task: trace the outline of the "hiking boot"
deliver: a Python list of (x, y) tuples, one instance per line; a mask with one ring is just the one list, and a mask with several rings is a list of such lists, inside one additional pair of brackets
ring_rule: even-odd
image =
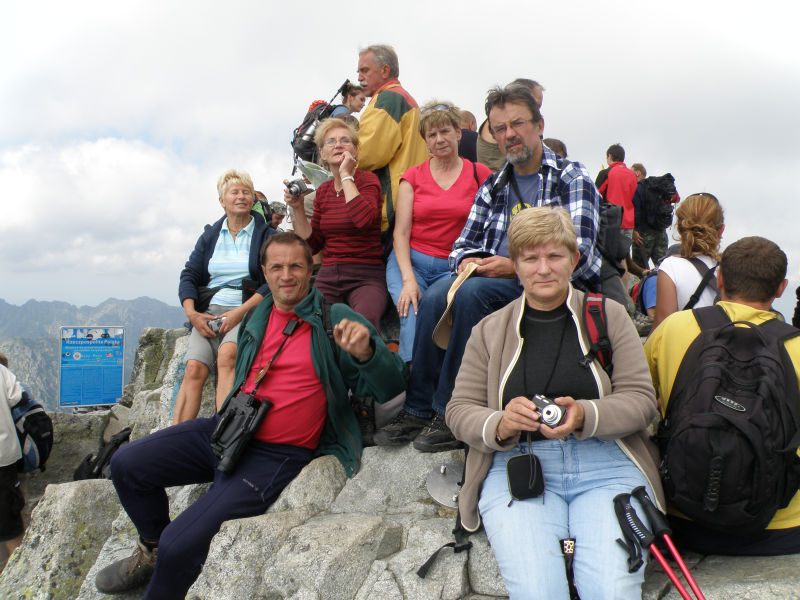
[(444, 415), (436, 414), (433, 419), (422, 431), (415, 439), (413, 445), (416, 450), (423, 452), (437, 452), (458, 449), (463, 447), (463, 443), (455, 438), (446, 423)]
[(414, 440), (417, 436), (429, 422), (429, 420), (412, 415), (404, 410), (401, 410), (389, 423), (375, 432), (374, 439), (374, 443), (379, 446), (399, 446)]
[(95, 579), (96, 588), (101, 592), (109, 594), (121, 593), (144, 585), (149, 581), (153, 573), (157, 556), (157, 547), (150, 551), (138, 539), (136, 548), (131, 556), (117, 561), (98, 572)]
[(371, 397), (366, 397), (352, 396), (350, 402), (358, 423), (362, 438), (362, 443), (363, 447), (369, 447), (375, 445), (373, 438), (375, 434), (375, 418), (374, 399)]

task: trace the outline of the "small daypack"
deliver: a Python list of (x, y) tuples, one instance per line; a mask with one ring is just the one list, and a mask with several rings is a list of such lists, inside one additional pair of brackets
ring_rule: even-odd
[(784, 346), (785, 341), (800, 334), (800, 330), (773, 318), (757, 326), (748, 322), (732, 322), (719, 305), (692, 310), (701, 332), (689, 347), (680, 365), (663, 420), (655, 437), (661, 453), (660, 473), (668, 503), (689, 518), (711, 529), (739, 535), (750, 535), (765, 529), (777, 510), (788, 505), (800, 486), (800, 459), (796, 453), (800, 442), (800, 394), (793, 364)]
[(11, 408), (12, 417), (14, 421), (22, 454), (17, 464), (19, 472), (30, 472), (37, 469), (44, 471), (45, 465), (53, 446), (53, 424), (51, 419), (40, 404), (36, 401), (28, 388), (22, 384), (23, 391), (21, 400)]
[(110, 479), (110, 466), (111, 458), (122, 445), (128, 442), (132, 431), (131, 427), (126, 427), (112, 436), (107, 443), (102, 443), (97, 453), (91, 453), (84, 457), (84, 458), (74, 472), (73, 477), (75, 481), (87, 479), (97, 479), (101, 478)]

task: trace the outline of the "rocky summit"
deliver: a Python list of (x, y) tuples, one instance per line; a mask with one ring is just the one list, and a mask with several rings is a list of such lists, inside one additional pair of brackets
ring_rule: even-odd
[[(188, 594), (188, 599), (401, 600), (506, 598), (506, 592), (484, 532), (471, 535), (472, 550), (457, 554), (445, 548), (424, 580), (415, 573), (435, 550), (451, 540), (455, 511), (433, 502), (426, 489), (427, 475), (444, 464), (463, 461), (462, 451), (423, 455), (409, 445), (399, 448), (369, 448), (364, 451), (361, 471), (349, 480), (335, 457), (321, 457), (308, 465), (264, 515), (226, 522), (214, 539), (204, 569)], [(125, 391), (125, 407), (90, 415), (59, 415), (56, 425), (56, 448), (46, 471), (28, 480), (29, 501), (49, 482), (34, 511), (22, 546), (12, 555), (0, 578), (0, 598), (97, 600), (112, 598), (94, 589), (95, 572), (132, 551), (136, 534), (109, 480), (71, 481), (71, 472), (86, 452), (96, 449), (100, 438), (129, 423), (137, 438), (168, 424), (182, 370), (180, 365), (187, 339), (180, 330), (147, 329), (141, 336), (131, 385)], [(761, 558), (706, 557), (684, 555), (707, 599), (800, 599), (800, 558), (796, 556)], [(642, 597), (648, 600), (681, 598), (652, 560)], [(176, 515), (206, 490), (205, 484), (169, 489), (171, 511)], [(209, 414), (214, 397), (209, 386), (204, 397), (204, 411)], [(144, 588), (115, 598), (130, 600), (142, 598)]]

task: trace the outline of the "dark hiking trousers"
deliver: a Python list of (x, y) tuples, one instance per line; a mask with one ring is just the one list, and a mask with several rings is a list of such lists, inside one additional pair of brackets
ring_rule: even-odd
[[(207, 556), (212, 538), (218, 532), (223, 521), (264, 513), (284, 488), (310, 460), (312, 451), (301, 447), (251, 441), (231, 475), (226, 475), (214, 469), (217, 461), (211, 450), (209, 441), (218, 419), (214, 417), (209, 419), (195, 419), (165, 429), (120, 447), (111, 460), (112, 479), (121, 502), (143, 539), (159, 539), (158, 556), (155, 570), (144, 598), (166, 600), (182, 599), (199, 574)], [(178, 516), (174, 521), (170, 522), (166, 487), (214, 481), (209, 491)]]

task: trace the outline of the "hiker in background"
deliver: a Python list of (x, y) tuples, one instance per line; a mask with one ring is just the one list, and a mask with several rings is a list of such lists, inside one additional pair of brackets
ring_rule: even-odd
[(324, 166), (332, 172), (333, 178), (321, 184), (316, 191), (313, 214), (310, 224), (305, 215), (302, 195), (292, 195), (287, 188), (284, 193), (284, 200), (294, 211), (294, 231), (308, 243), (314, 253), (323, 252), (322, 266), (317, 273), (315, 284), (328, 302), (343, 302), (367, 318), (380, 331), (380, 319), (386, 306), (387, 296), (385, 274), (380, 236), (381, 194), (379, 180), (372, 172), (356, 169), (360, 146), (358, 131), (338, 118), (323, 120), (315, 132), (315, 140)]
[(432, 101), (420, 110), (420, 132), (431, 156), (429, 160), (406, 171), (401, 180), (398, 192), (396, 219), (394, 234), (394, 248), (389, 257), (386, 268), (387, 285), (400, 317), (399, 355), (407, 362), (411, 362), (418, 305), (428, 288), (439, 280), (450, 276), (450, 268), (447, 260), (454, 242), (463, 229), (479, 186), (491, 173), (488, 167), (460, 158), (457, 149), (461, 132), (459, 110), (451, 103)]
[(252, 211), (254, 203), (254, 188), (250, 176), (244, 172), (229, 169), (217, 181), (218, 200), (225, 214), (212, 225), (206, 225), (180, 275), (179, 298), (192, 328), (185, 357), (186, 367), (173, 413), (173, 425), (196, 417), (200, 409), (203, 385), (216, 364), (217, 373), (216, 406), (217, 411), (230, 390), (233, 383), (238, 325), (249, 309), (257, 304), (268, 291), (258, 257), (259, 249), (272, 230), (262, 218)]
[[(624, 148), (619, 144), (613, 144), (607, 150), (606, 159), (609, 166), (599, 172), (595, 184), (605, 201), (623, 208), (623, 215), (619, 230), (625, 245), (624, 252), (625, 256), (629, 256), (632, 242), (632, 234), (635, 223), (634, 209), (632, 201), (637, 187), (637, 177), (624, 163), (625, 153)], [(634, 308), (626, 292), (628, 277), (626, 267), (621, 260), (614, 260), (610, 257), (604, 256), (603, 265), (603, 293), (627, 306), (630, 314), (634, 315)]]
[(567, 149), (565, 145), (562, 141), (555, 138), (543, 138), (543, 143), (549, 147), (554, 152), (560, 156), (565, 159), (567, 158)]
[[(635, 227), (633, 232), (632, 259), (643, 270), (649, 269), (651, 260), (654, 267), (658, 265), (667, 252), (668, 240), (666, 231), (673, 223), (673, 205), (680, 201), (672, 175), (668, 173), (664, 175), (647, 177), (645, 168), (639, 163), (635, 163), (631, 169), (636, 174), (638, 182), (632, 203), (635, 215)], [(634, 270), (629, 267), (629, 271), (636, 274)]]
[(361, 116), (359, 133), (361, 140), (358, 168), (373, 172), (379, 179), (382, 197), (382, 207), (380, 228), (385, 257), (390, 249), (395, 218), (394, 214), (400, 178), (409, 167), (422, 163), (427, 157), (425, 145), (419, 133), (419, 109), (416, 101), (399, 83), (399, 63), (397, 55), (392, 47), (387, 45), (372, 45), (360, 51), (357, 68), (359, 81), (365, 93), (371, 100)]
[(477, 142), (478, 138), (477, 127), (477, 123), (475, 117), (470, 111), (464, 110), (460, 110), (460, 124), (461, 138), (458, 143), (458, 155), (474, 163), (478, 162), (477, 157)]
[[(722, 310), (728, 320), (759, 325), (774, 319), (776, 315), (770, 309), (774, 300), (782, 295), (788, 283), (786, 278), (787, 256), (777, 245), (765, 238), (753, 236), (740, 239), (728, 246), (722, 254), (716, 275), (722, 299), (714, 310)], [(800, 552), (800, 494), (795, 483), (789, 504), (776, 511), (764, 530), (746, 536), (738, 527), (730, 526), (723, 532), (697, 522), (670, 514), (673, 537), (678, 544), (703, 554), (762, 555), (780, 555)], [(684, 402), (699, 395), (690, 378), (678, 387), (677, 376), (686, 368), (703, 362), (695, 354), (686, 367), (684, 358), (701, 331), (697, 316), (691, 311), (679, 311), (667, 317), (648, 339), (644, 347), (663, 415), (672, 402)], [(796, 402), (800, 372), (800, 336), (784, 341), (791, 371), (786, 379), (772, 381), (769, 386), (749, 385), (744, 364), (736, 363), (730, 375), (749, 400), (769, 388), (777, 393), (777, 401)], [(715, 437), (726, 457), (721, 473), (720, 510), (732, 489), (742, 489), (751, 500), (762, 493), (775, 494), (778, 489), (768, 484), (753, 490), (763, 479), (757, 478), (758, 473), (747, 470), (750, 463), (730, 454), (732, 448), (720, 437)], [(721, 391), (713, 391), (718, 402), (710, 401), (718, 410), (709, 407), (705, 422), (713, 416), (717, 419), (711, 434), (718, 433), (726, 411), (736, 415), (736, 397), (718, 406)], [(787, 421), (777, 424), (781, 434), (766, 431), (762, 420), (759, 433), (766, 440), (775, 440), (782, 447), (781, 435), (786, 430), (790, 437), (798, 424)], [(714, 375), (709, 382), (727, 373), (728, 366), (716, 360), (710, 366)], [(749, 447), (753, 442), (751, 430), (745, 437), (735, 433), (736, 438)], [(767, 408), (778, 417), (775, 407), (765, 404), (755, 404), (765, 418)], [(742, 351), (726, 345), (732, 355), (743, 361)], [(703, 476), (714, 477), (711, 469), (704, 460)], [(710, 482), (698, 484), (698, 497), (710, 486)], [(767, 448), (760, 448), (755, 451), (774, 460)], [(736, 418), (737, 422), (752, 427), (754, 423)], [(688, 395), (673, 398), (683, 387)], [(776, 463), (770, 463), (769, 472), (778, 470)], [(691, 453), (687, 458), (690, 463), (698, 459)], [(701, 347), (709, 348), (713, 345), (705, 340)], [(740, 407), (743, 417), (747, 407)], [(780, 362), (780, 356), (769, 361)], [(787, 324), (782, 329), (792, 331)], [(784, 385), (794, 386), (793, 391)]]
[(361, 112), (366, 102), (366, 97), (363, 88), (356, 84), (348, 83), (343, 94), (343, 104), (336, 107), (330, 116), (333, 117), (342, 117), (346, 115), (350, 115)]
[[(98, 570), (94, 584), (103, 593), (120, 593), (149, 583), (144, 599), (183, 599), (201, 570), (213, 538), (224, 521), (263, 514), (298, 473), (315, 456), (333, 454), (350, 477), (359, 470), (362, 447), (358, 424), (349, 404), (348, 392), (372, 395), (381, 403), (405, 389), (404, 365), (363, 318), (343, 304), (332, 305), (326, 320), (321, 292), (310, 287), (312, 261), (309, 246), (294, 233), (280, 233), (270, 237), (260, 253), (270, 292), (256, 307), (239, 335), (240, 351), (236, 361), (235, 386), (219, 417), (196, 419), (176, 425), (124, 445), (112, 458), (111, 473), (120, 501), (136, 528), (139, 537), (132, 555)], [(217, 424), (236, 423), (226, 410), (269, 400), (270, 407), (252, 438), (248, 439), (237, 461), (226, 449), (220, 454), (211, 440)], [(214, 481), (208, 491), (173, 519), (170, 514), (165, 487)], [(221, 442), (236, 436), (227, 433), (214, 439)]]
[(9, 556), (21, 543), (24, 533), (24, 526), (21, 513), (25, 502), (20, 486), (18, 471), (18, 462), (22, 455), (15, 425), (10, 409), (22, 400), (23, 388), (14, 375), (7, 367), (7, 358), (0, 353), (0, 405), (0, 541), (4, 544)]
[(270, 225), (275, 232), (279, 232), (279, 227), (285, 218), (287, 211), (286, 203), (274, 201), (269, 204), (271, 215)]
[[(569, 283), (580, 255), (573, 222), (565, 209), (544, 206), (527, 209), (514, 218), (508, 232), (509, 253), (524, 290), (522, 296), (484, 319), (472, 330), (446, 413), (448, 423), (456, 437), (470, 446), (458, 502), (461, 525), (472, 533), (483, 523), (510, 598), (569, 598), (560, 539), (575, 539), (574, 574), (579, 597), (599, 599), (640, 598), (645, 569), (629, 574), (626, 551), (618, 545), (619, 527), (612, 498), (642, 485), (663, 505), (654, 447), (646, 427), (657, 414), (656, 400), (639, 338), (624, 308), (616, 302), (605, 302), (607, 330), (612, 352), (609, 375), (596, 356), (585, 362), (583, 348), (590, 346), (585, 321), (584, 294)], [(556, 403), (545, 407), (532, 401), (537, 393)], [(543, 477), (543, 487), (531, 490), (529, 482)]]
[(713, 272), (719, 259), (719, 247), (724, 228), (724, 219), (723, 210), (716, 197), (709, 193), (701, 193), (688, 196), (678, 206), (676, 213), (676, 225), (680, 238), (680, 252), (678, 256), (669, 256), (660, 263), (657, 278), (656, 310), (653, 325), (654, 329), (669, 315), (679, 310), (709, 306), (715, 302), (719, 294)]

